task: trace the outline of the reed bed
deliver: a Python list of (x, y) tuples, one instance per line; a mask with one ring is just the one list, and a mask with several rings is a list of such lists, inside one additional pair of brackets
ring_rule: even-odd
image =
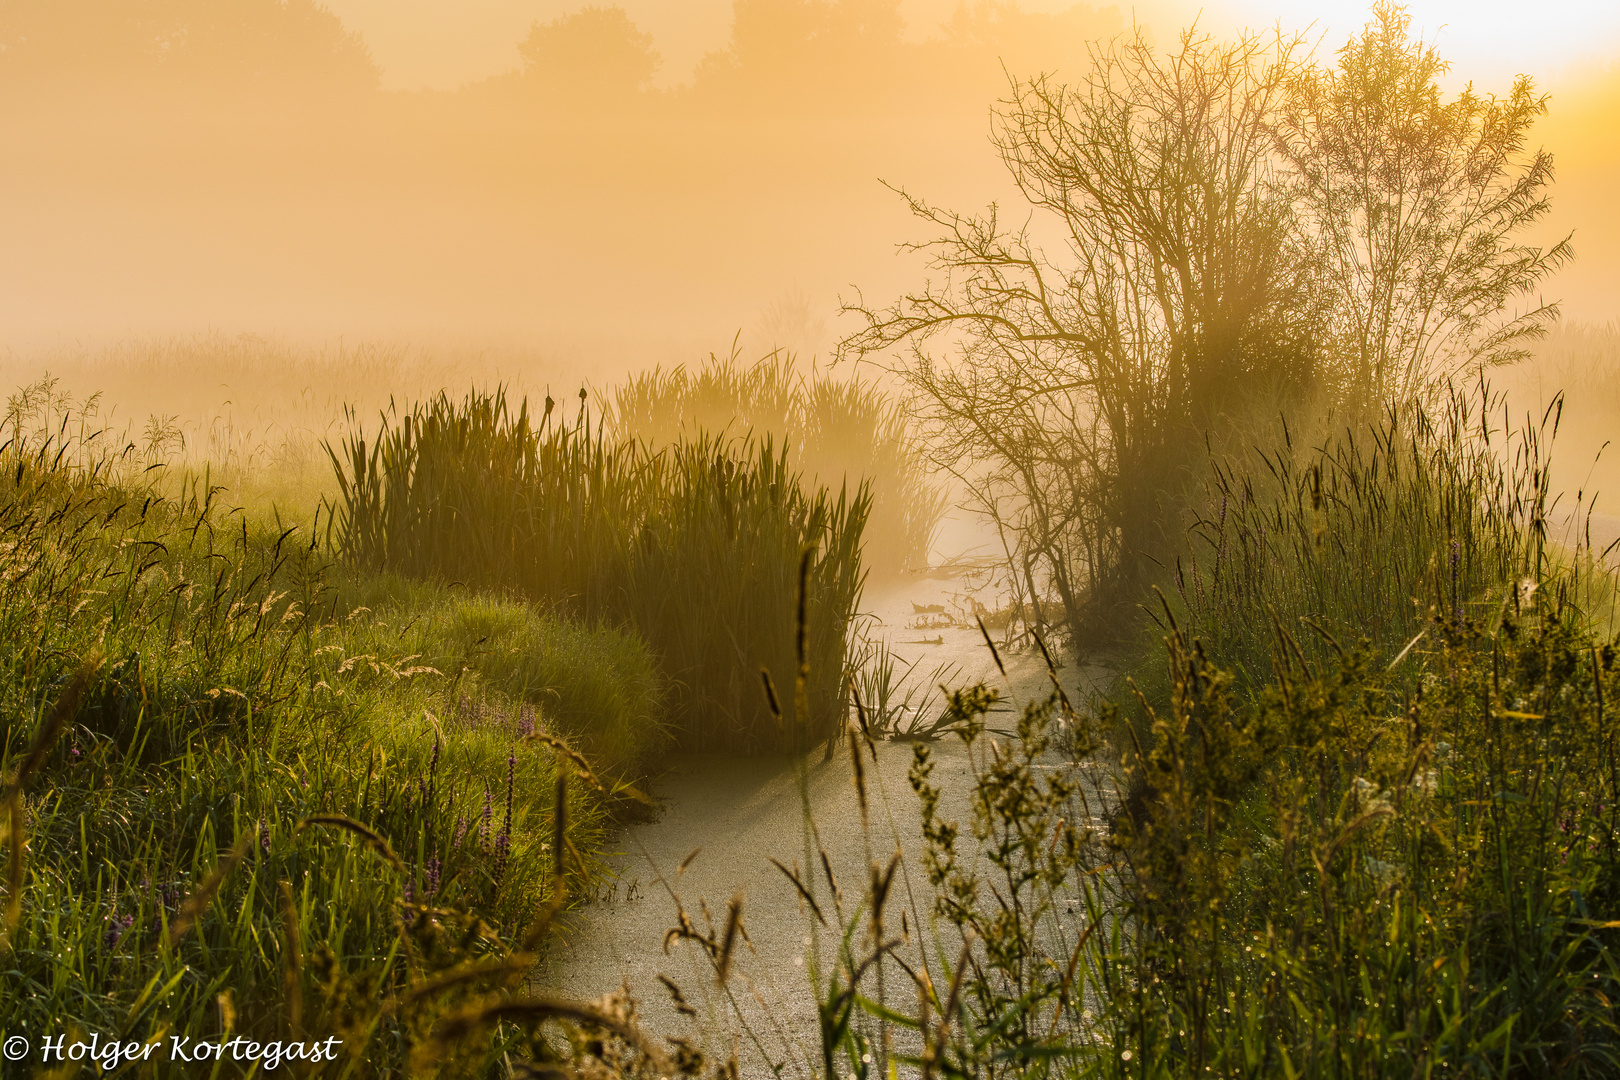
[[(872, 502), (868, 487), (808, 490), (789, 466), (788, 450), (769, 437), (700, 434), (657, 450), (642, 442), (618, 440), (590, 416), (583, 391), (573, 420), (549, 396), (537, 417), (525, 399), (513, 407), (500, 389), (453, 400), (446, 396), (384, 416), (374, 439), (357, 430), (330, 451), (341, 491), (327, 518), (335, 547), (356, 566), (507, 590), (591, 624), (624, 625), (640, 635), (660, 661), (671, 685), (671, 719), (684, 746), (776, 752), (822, 741), (837, 732), (845, 712), (845, 633), (862, 589), (862, 535)], [(801, 552), (809, 551), (807, 643), (813, 659), (807, 706), (791, 731), (776, 726), (759, 682), (762, 668), (782, 686), (792, 685), (798, 668), (794, 626)]]
[[(1529, 346), (1530, 357), (1503, 372), (1498, 381), (1508, 391), (1516, 412), (1539, 414), (1555, 401), (1563, 403), (1557, 457), (1552, 475), (1553, 490), (1571, 504), (1579, 493), (1599, 518), (1620, 519), (1620, 458), (1611, 442), (1620, 419), (1620, 324), (1595, 325), (1562, 323)], [(1564, 521), (1554, 521), (1554, 537), (1568, 539)], [(1615, 523), (1611, 520), (1607, 532), (1612, 536)]]
[(629, 378), (606, 395), (610, 426), (622, 439), (635, 438), (658, 448), (710, 434), (769, 436), (777, 446), (786, 446), (791, 466), (810, 486), (851, 487), (864, 480), (871, 486), (872, 506), (863, 535), (866, 564), (880, 577), (928, 567), (932, 541), (950, 501), (899, 406), (876, 381), (859, 377), (835, 378), (817, 366), (805, 371), (788, 352), (774, 351), (752, 364), (740, 363), (737, 352), (693, 367), (657, 368)]

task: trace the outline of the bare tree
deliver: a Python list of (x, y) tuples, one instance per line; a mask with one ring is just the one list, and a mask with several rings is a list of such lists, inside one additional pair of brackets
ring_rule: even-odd
[(1086, 611), (1122, 600), (1159, 538), (1162, 504), (1216, 418), (1262, 394), (1311, 381), (1317, 361), (1318, 289), (1300, 256), (1305, 247), (1289, 197), (1274, 174), (1273, 121), (1300, 69), (1298, 39), (1248, 37), (1221, 45), (1189, 30), (1174, 51), (1160, 55), (1141, 36), (1094, 48), (1088, 78), (1073, 88), (1041, 76), (1016, 84), (998, 111), (996, 146), (1032, 213), (1018, 228), (1005, 229), (995, 206), (977, 217), (943, 210), (902, 191), (914, 213), (940, 230), (938, 238), (916, 246), (941, 276), (886, 309), (847, 304), (867, 325), (843, 343), (844, 351), (864, 354), (905, 347), (902, 371), (940, 463), (966, 481), (977, 505), (1007, 528), (1009, 561), (1032, 597), (1057, 592), (1077, 630)]

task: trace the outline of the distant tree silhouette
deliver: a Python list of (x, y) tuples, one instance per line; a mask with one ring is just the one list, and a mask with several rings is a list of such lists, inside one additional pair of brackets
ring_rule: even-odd
[(652, 48), (652, 35), (640, 31), (620, 7), (589, 7), (546, 24), (534, 23), (518, 50), (524, 62), (523, 79), (530, 85), (554, 95), (578, 101), (615, 101), (648, 88), (661, 59)]
[(371, 89), (378, 85), (379, 73), (359, 35), (345, 29), (340, 19), (316, 0), (10, 0), (0, 5), (0, 81), (55, 90), (66, 88), (123, 90), (168, 88), (211, 91)]
[(752, 92), (771, 87), (802, 97), (809, 88), (815, 91), (807, 98), (860, 90), (875, 78), (898, 70), (904, 56), (900, 36), (903, 26), (897, 0), (734, 0), (732, 39), (724, 51), (709, 54), (698, 67), (698, 86), (723, 92), (744, 83)]

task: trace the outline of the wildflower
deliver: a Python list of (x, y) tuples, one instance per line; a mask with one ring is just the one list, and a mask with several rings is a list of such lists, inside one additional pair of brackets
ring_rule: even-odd
[(498, 882), (502, 876), (507, 863), (510, 851), (510, 835), (504, 832), (496, 837), (494, 848), (494, 876)]
[(116, 946), (123, 936), (133, 925), (135, 921), (135, 916), (131, 914), (125, 915), (112, 914), (106, 918), (106, 925), (103, 938), (105, 947), (110, 948)]
[(513, 812), (513, 802), (516, 758), (515, 754), (509, 755), (505, 813), (503, 828), (503, 835), (509, 837), (511, 833)]
[(493, 811), (492, 794), (486, 782), (484, 790), (484, 805), (480, 824), (479, 837), (479, 843), (480, 849), (486, 849), (489, 842)]

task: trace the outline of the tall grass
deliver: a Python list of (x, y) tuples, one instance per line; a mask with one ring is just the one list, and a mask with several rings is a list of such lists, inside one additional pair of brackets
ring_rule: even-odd
[[(806, 904), (820, 1041), (809, 1073), (877, 1078), (902, 1065), (928, 1076), (1609, 1076), (1619, 1067), (1620, 754), (1611, 717), (1620, 686), (1620, 646), (1586, 632), (1580, 583), (1544, 543), (1546, 483), (1540, 433), (1520, 437), (1518, 457), (1482, 454), (1470, 427), (1441, 424), (1299, 449), (1300, 464), (1258, 463), (1275, 487), (1220, 467), (1211, 491), (1256, 493), (1244, 516), (1206, 517), (1197, 541), (1233, 560), (1255, 543), (1243, 584), (1263, 591), (1264, 625), (1235, 586), (1172, 599), (1163, 606), (1166, 688), (1140, 683), (1144, 722), (1127, 732), (1128, 800), (1078, 763), (1123, 726), (1113, 704), (1085, 714), (1058, 692), (1025, 706), (1010, 734), (984, 729), (996, 695), (980, 686), (952, 694), (943, 724), (968, 745), (969, 820), (946, 820), (931, 747), (918, 744), (909, 777), (922, 806), (921, 873), (878, 859), (858, 894), (784, 867)], [(0, 630), (11, 643), (3, 687), (8, 982), (0, 1023), (31, 1038), (73, 1027), (134, 1037), (341, 1037), (352, 1074), (472, 1075), (518, 1062), (597, 1075), (736, 1076), (736, 1066), (647, 1034), (624, 995), (589, 1005), (519, 988), (616, 789), (573, 745), (656, 747), (658, 686), (636, 637), (549, 624), (534, 609), (438, 581), (373, 576), (331, 588), (328, 565), (300, 531), (253, 528), (196, 489), (177, 499), (132, 485), (139, 457), (100, 454), (95, 433), (16, 403), (0, 460)], [(677, 597), (744, 549), (793, 580), (796, 529), (833, 529), (837, 504), (793, 495), (780, 450), (741, 460), (710, 440), (681, 447), (689, 462), (646, 456), (679, 482), (625, 546)], [(675, 940), (708, 956), (722, 991), (743, 961), (740, 905), (719, 925), (680, 924)], [(814, 682), (814, 602), (784, 618), (791, 668)], [(852, 731), (850, 763), (864, 805), (878, 756)], [(1250, 658), (1268, 633), (1270, 666), (1227, 667), (1221, 649)], [(1355, 586), (1354, 576), (1398, 572), (1406, 586)], [(726, 614), (763, 635), (767, 609)], [(1414, 533), (1385, 556), (1376, 530)]]
[[(144, 466), (136, 448), (102, 450), (100, 433), (79, 426), (61, 397), (14, 396), (0, 450), (0, 628), (9, 644), (0, 659), (0, 776), (4, 777), (5, 992), (0, 994), (0, 1029), (30, 1038), (75, 1031), (146, 1041), (203, 1038), (342, 1038), (341, 1069), (358, 1076), (397, 1072), (416, 1054), (421, 1074), (472, 1075), (499, 1054), (488, 1027), (451, 1046), (440, 1038), (444, 1017), (510, 989), (542, 939), (528, 930), (588, 865), (615, 790), (573, 755), (596, 725), (640, 746), (620, 749), (632, 761), (657, 739), (658, 681), (638, 642), (549, 622), (529, 608), (450, 594), (373, 596), (376, 607), (349, 607), (306, 529), (253, 524), (198, 485), (172, 496), (139, 482)], [(567, 665), (546, 673), (508, 663), (505, 648), (544, 640)]]
[[(329, 517), (338, 549), (358, 566), (511, 590), (588, 622), (630, 626), (645, 639), (672, 683), (671, 714), (686, 746), (755, 751), (785, 749), (825, 739), (837, 730), (845, 709), (843, 679), (846, 630), (862, 590), (861, 544), (872, 500), (867, 488), (807, 490), (789, 466), (787, 449), (766, 438), (699, 435), (656, 451), (637, 441), (616, 441), (586, 412), (584, 396), (571, 422), (550, 398), (537, 418), (524, 400), (513, 409), (500, 389), (454, 401), (444, 394), (407, 412), (388, 413), (374, 439), (357, 430), (331, 451), (342, 492)], [(785, 687), (797, 669), (794, 625), (800, 552), (810, 549), (807, 635), (816, 673), (800, 729), (779, 731), (768, 711), (759, 673), (764, 667)]]
[(1615, 916), (1620, 913), (1620, 827), (1612, 705), (1617, 683), (1612, 647), (1585, 636), (1543, 591), (1518, 607), (1430, 616), (1428, 641), (1392, 667), (1387, 656), (1359, 649), (1319, 665), (1308, 662), (1290, 633), (1278, 633), (1275, 675), (1254, 705), (1246, 705), (1200, 644), (1176, 631), (1171, 636), (1172, 701), (1152, 716), (1152, 738), (1138, 762), (1144, 796), (1115, 834), (1130, 936), (1112, 992), (1109, 1039), (1151, 1073), (1327, 1076), (1604, 1076), (1620, 1065), (1620, 1035), (1609, 1003), (1620, 982)]
[[(621, 607), (684, 687), (678, 699), (678, 721), (693, 746), (750, 750), (801, 748), (840, 733), (849, 706), (844, 678), (848, 632), (863, 586), (862, 539), (871, 499), (867, 488), (806, 491), (788, 464), (787, 447), (776, 448), (769, 437), (732, 443), (716, 435), (669, 447), (658, 459), (665, 470), (665, 493), (636, 536)], [(808, 650), (807, 708), (789, 730), (780, 730), (758, 679), (764, 669), (785, 689), (798, 678), (800, 645), (794, 630), (802, 564), (805, 584), (804, 643)]]
[(1194, 502), (1185, 545), (1158, 583), (1163, 598), (1143, 604), (1159, 625), (1144, 638), (1145, 662), (1156, 669), (1165, 612), (1252, 689), (1270, 678), (1277, 625), (1296, 637), (1313, 660), (1329, 655), (1328, 636), (1351, 642), (1363, 637), (1393, 652), (1424, 627), (1434, 609), (1457, 615), (1499, 602), (1504, 585), (1548, 570), (1549, 446), (1556, 431), (1556, 412), (1515, 425), (1505, 413), (1503, 400), (1482, 385), (1453, 391), (1436, 407), (1389, 408), (1378, 422), (1333, 428), (1331, 419), (1308, 438), (1280, 419), (1274, 444), (1253, 447), (1247, 456), (1213, 457), (1202, 497)]

